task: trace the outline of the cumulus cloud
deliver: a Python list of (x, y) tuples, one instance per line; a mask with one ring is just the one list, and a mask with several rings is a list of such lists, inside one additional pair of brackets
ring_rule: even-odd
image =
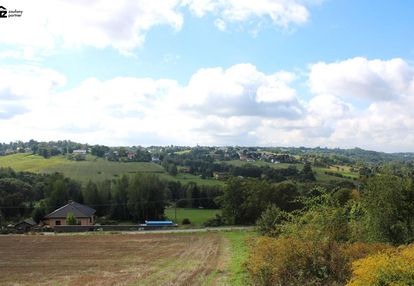
[(407, 92), (414, 75), (414, 69), (403, 60), (398, 58), (384, 61), (380, 60), (369, 60), (365, 58), (358, 57), (343, 61), (332, 63), (326, 63), (322, 62), (312, 65), (310, 69), (309, 84), (312, 92), (318, 94), (328, 94), (345, 98), (355, 98), (373, 100), (391, 100)]
[(226, 23), (233, 23), (249, 21), (254, 21), (259, 22), (269, 21), (274, 25), (285, 28), (292, 24), (296, 25), (300, 25), (307, 22), (310, 14), (308, 8), (309, 4), (316, 1), (284, 0), (265, 0), (251, 1), (229, 0), (184, 0), (183, 4), (188, 6), (191, 11), (198, 17), (202, 17), (208, 13), (210, 13), (217, 16), (216, 25), (221, 30), (224, 28)]
[(313, 116), (325, 120), (329, 120), (337, 118), (342, 118), (350, 115), (353, 109), (352, 105), (343, 101), (338, 98), (331, 95), (317, 95), (310, 100), (308, 106), (308, 112)]
[(31, 47), (41, 52), (50, 52), (57, 48), (89, 46), (99, 48), (112, 47), (123, 53), (128, 53), (134, 48), (142, 45), (147, 31), (157, 25), (167, 25), (176, 30), (180, 29), (183, 23), (183, 17), (178, 10), (180, 1), (176, 0), (155, 1), (151, 0), (141, 0), (133, 1), (123, 0), (114, 2), (107, 0), (80, 1), (64, 0), (59, 1), (47, 0), (40, 2), (25, 0), (4, 1), (3, 5), (9, 9), (23, 10), (23, 17), (7, 21), (2, 21), (0, 28), (0, 39), (3, 44), (22, 47)]
[[(304, 116), (296, 119), (276, 118), (263, 119), (256, 129), (256, 137), (260, 145), (269, 145), (320, 146), (352, 148), (356, 146), (370, 149), (386, 151), (413, 151), (414, 135), (411, 131), (414, 127), (414, 120), (412, 114), (414, 107), (414, 93), (413, 66), (401, 59), (381, 60), (370, 60), (363, 58), (355, 58), (340, 62), (332, 63), (319, 63), (311, 66), (309, 80), (312, 97), (306, 104)], [(353, 105), (348, 101), (356, 97), (368, 100), (368, 107)]]
[(288, 117), (292, 118), (300, 116), (303, 112), (302, 107), (296, 96), (296, 91), (288, 85), (292, 78), (283, 73), (268, 75), (258, 71), (255, 66), (248, 64), (237, 64), (225, 70), (220, 68), (203, 69), (194, 74), (185, 90), (186, 97), (183, 106), (184, 109), (191, 110), (200, 115), (211, 114), (223, 116), (254, 116), (277, 117)]
[(360, 111), (358, 115), (342, 120), (338, 121), (336, 130), (332, 135), (332, 140), (343, 144), (359, 146), (365, 146), (377, 150), (400, 151), (413, 151), (414, 135), (412, 131), (414, 127), (414, 120), (412, 115), (412, 111), (414, 107), (414, 94), (410, 94), (409, 96), (405, 96), (393, 101), (382, 101), (371, 104), (367, 110)]
[[(47, 134), (47, 139), (59, 138), (68, 134), (77, 138), (90, 138), (86, 141), (118, 144), (125, 142), (137, 144), (143, 134), (164, 142), (178, 142), (190, 144), (197, 142), (208, 144), (220, 143), (253, 142), (255, 128), (262, 118), (298, 118), (304, 110), (294, 91), (289, 85), (295, 76), (285, 72), (267, 75), (258, 71), (252, 64), (239, 64), (226, 69), (218, 68), (202, 69), (194, 74), (188, 84), (183, 86), (174, 80), (126, 77), (119, 77), (104, 81), (91, 77), (77, 87), (62, 91), (58, 89), (65, 81), (60, 75), (49, 70), (14, 67), (0, 72), (11, 81), (7, 86), (13, 95), (3, 95), (0, 99), (0, 111), (4, 110), (0, 117), (0, 125), (11, 138), (31, 137), (38, 138)], [(16, 115), (12, 119), (9, 114), (14, 109), (4, 102), (10, 98), (16, 99), (20, 97), (26, 98), (19, 103), (26, 109), (24, 113), (15, 111)], [(26, 85), (18, 84), (25, 81)]]
[[(5, 79), (0, 82), (0, 126), (3, 140), (28, 140), (32, 138), (43, 140), (70, 139), (78, 141), (113, 145), (138, 144), (157, 144), (260, 145), (351, 147), (357, 146), (370, 149), (390, 151), (412, 151), (414, 122), (412, 111), (414, 107), (414, 86), (412, 76), (404, 74), (414, 67), (401, 60), (378, 61), (376, 66), (385, 67), (381, 76), (388, 79), (390, 87), (389, 94), (379, 98), (371, 98), (368, 106), (360, 106), (350, 103), (345, 96), (326, 89), (312, 90), (310, 99), (305, 100), (295, 87), (296, 83), (305, 80), (317, 86), (335, 86), (337, 77), (323, 78), (302, 79), (292, 73), (283, 71), (267, 74), (260, 71), (252, 64), (238, 64), (225, 69), (219, 67), (201, 69), (193, 74), (188, 83), (183, 85), (174, 80), (128, 77), (118, 77), (104, 81), (91, 77), (76, 87), (64, 90), (65, 76), (52, 70), (26, 66), (11, 66), (0, 69), (0, 78)], [(332, 63), (339, 75), (342, 62)], [(343, 74), (355, 72), (346, 68)], [(390, 62), (394, 62), (391, 66), (404, 68), (390, 68)], [(343, 93), (348, 94), (344, 84)]]
[(56, 89), (64, 85), (66, 81), (65, 77), (59, 73), (53, 70), (30, 66), (3, 66), (0, 70), (0, 119), (7, 119), (12, 118), (15, 116), (29, 112), (31, 109), (40, 104), (47, 104), (51, 91)]
[(299, 25), (305, 23), (309, 17), (309, 12), (307, 8), (309, 1), (292, 0), (271, 0), (247, 1), (225, 0), (137, 0), (133, 1), (125, 0), (114, 1), (106, 0), (83, 1), (77, 0), (45, 0), (40, 3), (29, 0), (6, 0), (1, 4), (9, 9), (23, 10), (23, 17), (1, 22), (0, 29), (0, 41), (4, 46), (6, 50), (0, 53), (0, 58), (5, 57), (24, 59), (32, 58), (36, 56), (46, 56), (60, 49), (89, 47), (98, 48), (112, 47), (125, 55), (131, 55), (133, 49), (143, 45), (147, 32), (155, 26), (164, 25), (174, 30), (180, 30), (184, 23), (184, 12), (189, 9), (196, 15), (200, 17), (208, 13), (218, 16), (213, 23), (222, 31), (226, 30), (227, 24), (232, 22), (247, 23), (253, 20), (260, 23), (267, 19), (276, 26), (287, 27), (291, 24)]

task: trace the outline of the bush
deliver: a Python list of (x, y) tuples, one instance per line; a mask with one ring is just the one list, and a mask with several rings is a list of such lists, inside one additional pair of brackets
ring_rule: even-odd
[(253, 240), (249, 243), (249, 248), (250, 254), (246, 267), (255, 285), (343, 285), (348, 281), (351, 276), (351, 265), (352, 261), (373, 253), (389, 248), (389, 246), (382, 244), (367, 244), (363, 243), (347, 244), (341, 244), (331, 240), (312, 241), (308, 240), (303, 240), (291, 237), (281, 237), (277, 239), (266, 237), (260, 237)]
[(351, 286), (376, 285), (414, 285), (414, 244), (402, 248), (389, 250), (355, 261), (352, 265), (352, 280), (346, 285)]
[(186, 218), (185, 218), (182, 220), (182, 224), (185, 225), (190, 225), (191, 223), (190, 219)]
[(407, 179), (389, 175), (378, 175), (369, 179), (366, 189), (364, 191), (362, 203), (366, 211), (365, 220), (368, 239), (372, 241), (390, 242), (396, 245), (411, 242), (414, 237), (414, 209), (412, 206), (414, 195), (414, 190), (411, 179)]
[(216, 214), (215, 218), (210, 219), (203, 223), (203, 226), (208, 227), (216, 227), (225, 225), (225, 221), (223, 217), (221, 215), (217, 214)]
[(277, 237), (280, 233), (280, 224), (287, 219), (287, 213), (283, 211), (275, 205), (272, 204), (263, 212), (260, 218), (256, 221), (257, 228), (260, 234), (270, 236)]
[(73, 213), (68, 213), (66, 219), (67, 226), (68, 225), (77, 225), (78, 223), (78, 222)]

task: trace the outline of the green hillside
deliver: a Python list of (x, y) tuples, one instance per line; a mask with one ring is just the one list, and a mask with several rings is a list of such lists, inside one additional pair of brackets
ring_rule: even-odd
[[(328, 168), (312, 167), (315, 174), (316, 180), (320, 182), (327, 182), (332, 180), (337, 181), (350, 180), (359, 179), (359, 174), (351, 171), (349, 166), (343, 166), (337, 165), (339, 166), (332, 166)], [(303, 168), (303, 164), (299, 163), (294, 164), (288, 163), (280, 163), (276, 164), (260, 161), (249, 162), (238, 160), (233, 160), (229, 161), (226, 161), (227, 164), (240, 167), (247, 164), (250, 164), (261, 167), (268, 166), (272, 168), (278, 169), (287, 168), (290, 166), (295, 166), (300, 172)], [(324, 173), (328, 172), (340, 174), (345, 177), (343, 178)]]
[(0, 156), (0, 167), (10, 167), (17, 171), (23, 171), (39, 173), (46, 173), (61, 172), (66, 176), (79, 181), (84, 182), (91, 180), (96, 182), (114, 178), (122, 174), (135, 173), (151, 173), (158, 174), (163, 178), (169, 180), (177, 180), (185, 184), (192, 181), (202, 185), (212, 185), (223, 184), (222, 182), (212, 179), (202, 179), (197, 176), (186, 174), (179, 174), (174, 177), (165, 172), (163, 167), (155, 163), (139, 162), (114, 162), (93, 156), (88, 155), (85, 161), (75, 161), (69, 160), (64, 156), (56, 156), (46, 159), (42, 156), (27, 154), (14, 154), (6, 156)]

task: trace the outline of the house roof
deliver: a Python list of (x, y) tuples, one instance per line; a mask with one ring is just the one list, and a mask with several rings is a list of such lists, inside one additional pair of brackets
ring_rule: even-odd
[(15, 225), (16, 226), (23, 224), (27, 224), (33, 226), (37, 225), (36, 224), (36, 223), (33, 219), (29, 218), (30, 219), (26, 219), (20, 222)]
[(60, 208), (45, 216), (45, 218), (66, 218), (68, 214), (68, 213), (72, 213), (76, 218), (82, 218), (94, 216), (93, 215), (97, 211), (87, 206), (80, 204), (76, 202), (70, 202), (66, 205)]

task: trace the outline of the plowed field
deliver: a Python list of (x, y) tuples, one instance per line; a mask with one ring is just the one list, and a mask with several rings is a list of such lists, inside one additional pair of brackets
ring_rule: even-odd
[(0, 285), (153, 285), (222, 285), (226, 274), (227, 241), (223, 236), (217, 233), (208, 233), (204, 234), (132, 234), (84, 235), (52, 235), (0, 236)]

